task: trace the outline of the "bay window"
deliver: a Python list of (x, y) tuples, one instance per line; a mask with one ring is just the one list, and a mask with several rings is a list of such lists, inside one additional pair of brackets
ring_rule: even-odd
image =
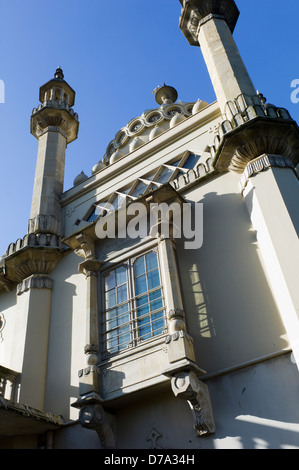
[(164, 299), (160, 273), (158, 253), (153, 250), (130, 259), (125, 262), (103, 273), (104, 299), (104, 310), (102, 314), (102, 336), (101, 340), (103, 357), (122, 352), (128, 348), (136, 346), (145, 341), (156, 337), (164, 333), (166, 325)]

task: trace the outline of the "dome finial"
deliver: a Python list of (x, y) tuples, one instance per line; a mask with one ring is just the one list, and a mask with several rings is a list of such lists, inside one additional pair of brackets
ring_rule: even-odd
[(156, 94), (155, 95), (156, 102), (161, 105), (164, 104), (171, 104), (173, 103), (177, 100), (178, 94), (175, 88), (168, 86), (167, 86), (164, 82), (162, 86), (159, 86), (152, 92)]
[(62, 80), (64, 79), (64, 75), (62, 70), (60, 66), (56, 69), (56, 71), (54, 76), (56, 79), (60, 79)]

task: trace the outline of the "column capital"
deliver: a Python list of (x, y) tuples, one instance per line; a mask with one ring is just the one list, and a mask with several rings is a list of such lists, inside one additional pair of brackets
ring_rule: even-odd
[(252, 161), (247, 164), (243, 173), (242, 177), (240, 181), (240, 189), (241, 195), (246, 187), (248, 180), (253, 176), (263, 171), (273, 167), (280, 168), (292, 169), (295, 173), (295, 168), (290, 158), (279, 155), (272, 155), (264, 154)]
[(45, 275), (33, 275), (25, 279), (20, 283), (17, 286), (17, 295), (20, 295), (25, 292), (32, 289), (49, 289), (51, 290), (53, 286), (53, 282), (51, 278), (49, 276)]
[(240, 14), (234, 0), (180, 0), (182, 5), (182, 9), (179, 26), (188, 41), (191, 45), (200, 46), (198, 39), (198, 36), (201, 25), (211, 18), (216, 18), (225, 20), (232, 33), (234, 29)]

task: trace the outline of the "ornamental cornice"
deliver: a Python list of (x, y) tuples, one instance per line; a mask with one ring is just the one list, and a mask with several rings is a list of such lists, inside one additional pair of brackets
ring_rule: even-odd
[(188, 41), (190, 45), (200, 46), (198, 39), (199, 33), (201, 26), (212, 18), (225, 20), (232, 32), (233, 32), (239, 16), (239, 11), (234, 1), (235, 0), (180, 0), (182, 7), (179, 26)]
[(68, 108), (64, 106), (54, 106), (47, 104), (42, 104), (37, 108), (33, 109), (31, 120), (31, 132), (37, 139), (47, 131), (52, 131), (57, 127), (65, 136), (68, 144), (77, 139), (79, 126), (78, 116), (72, 108)]
[(4, 258), (4, 266), (5, 276), (8, 281), (20, 283), (25, 279), (33, 275), (46, 275), (50, 274), (64, 254), (64, 249), (62, 244), (60, 238), (55, 235), (37, 234), (28, 234), (22, 239), (18, 239), (16, 243), (10, 244)]
[(241, 95), (234, 100), (226, 104), (226, 112), (215, 136), (214, 143), (210, 148), (210, 154), (214, 161), (215, 168), (221, 173), (228, 171), (242, 174), (247, 164), (253, 160), (264, 154), (270, 154), (279, 155), (290, 159), (295, 167), (299, 161), (299, 129), (297, 124), (291, 117), (289, 113), (286, 109), (277, 107), (271, 104), (265, 104), (266, 99), (260, 94), (253, 96)]

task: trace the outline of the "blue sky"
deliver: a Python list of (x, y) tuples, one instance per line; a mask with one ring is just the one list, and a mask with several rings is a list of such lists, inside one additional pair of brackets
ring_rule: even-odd
[[(202, 99), (211, 103), (216, 99), (200, 48), (189, 45), (178, 26), (181, 7), (179, 0), (54, 0), (47, 2), (32, 0), (2, 0), (0, 20), (0, 78), (5, 84), (5, 103), (0, 104), (0, 136), (1, 208), (0, 255), (5, 253), (8, 245), (26, 234), (30, 211), (38, 142), (30, 133), (30, 116), (33, 108), (38, 106), (39, 87), (52, 78), (57, 67), (62, 66), (67, 81), (76, 92), (76, 103), (74, 107), (80, 119), (79, 139), (68, 146), (66, 158), (65, 189), (69, 189), (78, 173), (83, 171), (89, 176), (93, 166), (104, 156), (107, 146), (120, 128), (124, 126), (133, 118), (141, 115), (145, 109), (157, 107), (152, 90), (164, 82), (176, 88), (180, 99), (187, 102)], [(299, 0), (236, 0), (241, 15), (233, 35), (256, 88), (260, 90), (270, 103), (287, 108), (295, 120), (299, 121), (299, 105), (291, 102), (291, 82), (299, 77), (299, 37), (298, 32)]]

